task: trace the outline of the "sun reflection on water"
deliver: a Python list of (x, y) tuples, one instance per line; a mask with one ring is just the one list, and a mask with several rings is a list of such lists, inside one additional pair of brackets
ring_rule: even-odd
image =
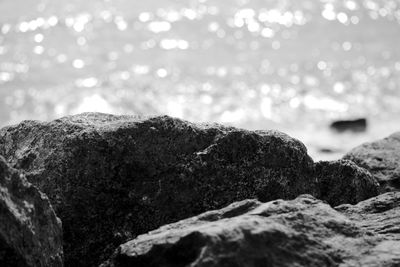
[(21, 0), (7, 0), (0, 2), (2, 13), (0, 20), (0, 124), (12, 123), (25, 118), (48, 119), (83, 110), (141, 114), (157, 114), (164, 113), (195, 121), (212, 120), (252, 128), (266, 128), (277, 123), (291, 127), (301, 127), (306, 124), (321, 125), (332, 119), (348, 116), (375, 116), (395, 118), (400, 112), (398, 87), (400, 82), (400, 0), (329, 1), (289, 0), (284, 1), (236, 0), (227, 5), (216, 0), (196, 0), (185, 2), (170, 1), (163, 3), (153, 0), (143, 3), (132, 1), (56, 1), (34, 0), (26, 3)]

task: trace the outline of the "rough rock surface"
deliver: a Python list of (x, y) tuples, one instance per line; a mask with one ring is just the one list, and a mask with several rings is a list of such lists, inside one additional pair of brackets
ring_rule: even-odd
[[(370, 173), (364, 169), (356, 166), (353, 162), (345, 160), (339, 160), (330, 162), (324, 161), (315, 163), (314, 170), (314, 174), (317, 180), (319, 190), (319, 194), (313, 195), (321, 199), (327, 201), (330, 205), (334, 206), (345, 203), (354, 204), (376, 195), (379, 187), (375, 179), (373, 179)], [(374, 185), (373, 190), (370, 184)], [(375, 192), (372, 196), (371, 192)]]
[(167, 225), (143, 235), (120, 246), (110, 260), (101, 267), (147, 267), (166, 266), (170, 267), (187, 266), (197, 267), (204, 266), (210, 267), (229, 266), (253, 267), (264, 266), (302, 266), (306, 267), (343, 266), (400, 266), (400, 191), (379, 196), (353, 206), (348, 204), (339, 206), (335, 209), (309, 195), (303, 195), (291, 201), (277, 200), (266, 203), (261, 203), (255, 200), (246, 200), (232, 204), (220, 210), (210, 211), (195, 217)]
[(218, 125), (198, 125), (165, 116), (144, 118), (129, 116), (117, 116), (95, 113), (86, 113), (49, 122), (27, 121), (0, 130), (0, 155), (4, 155), (9, 163), (28, 172), (28, 179), (48, 195), (58, 215), (63, 220), (64, 238), (64, 250), (67, 266), (94, 266), (107, 258), (118, 245), (138, 235), (166, 224), (195, 215), (208, 210), (217, 209), (236, 201), (251, 198), (267, 201), (279, 198), (289, 199), (304, 193), (311, 194), (332, 204), (353, 203), (377, 195), (379, 186), (369, 173), (349, 162), (343, 161), (315, 164), (307, 154), (305, 146), (300, 142), (282, 133), (275, 131), (249, 131)]
[(397, 132), (384, 139), (373, 142), (363, 144), (353, 149), (343, 157), (354, 162), (358, 165), (370, 171), (381, 185), (383, 191), (389, 191), (400, 190), (400, 132)]
[(62, 255), (62, 235), (61, 222), (56, 216), (47, 197), (25, 179), (24, 175), (8, 166), (4, 158), (0, 156), (0, 266), (11, 267), (16, 266), (20, 267), (24, 266), (39, 267), (55, 266), (53, 267), (63, 266)]

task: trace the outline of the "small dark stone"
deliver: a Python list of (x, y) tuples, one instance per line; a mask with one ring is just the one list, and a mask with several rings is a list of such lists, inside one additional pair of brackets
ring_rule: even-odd
[(339, 132), (349, 131), (354, 132), (365, 132), (367, 128), (367, 119), (363, 118), (359, 118), (361, 119), (349, 120), (340, 120), (332, 122), (330, 126), (331, 129), (336, 131)]
[(319, 149), (318, 151), (322, 153), (329, 154), (335, 153), (339, 151), (336, 150), (331, 148), (319, 148)]

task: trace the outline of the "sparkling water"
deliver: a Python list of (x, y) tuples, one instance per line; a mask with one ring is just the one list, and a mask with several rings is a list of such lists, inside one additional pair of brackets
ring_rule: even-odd
[[(385, 136), (398, 129), (400, 107), (400, 0), (363, 1), (307, 0), (193, 0), (189, 1), (75, 0), (0, 0), (0, 126), (26, 119), (47, 120), (66, 115), (89, 111), (131, 114), (165, 114), (193, 121), (213, 121), (251, 129), (280, 129), (300, 139), (307, 144), (311, 154), (317, 158), (334, 158), (361, 142)], [(338, 134), (328, 131), (329, 122), (338, 119), (348, 119), (366, 117), (370, 126), (367, 132), (362, 134)], [(320, 149), (333, 150), (331, 154), (320, 153)]]

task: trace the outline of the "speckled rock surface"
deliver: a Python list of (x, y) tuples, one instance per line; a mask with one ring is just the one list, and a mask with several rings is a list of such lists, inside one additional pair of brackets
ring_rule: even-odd
[(328, 202), (330, 205), (335, 206), (344, 203), (349, 203), (354, 204), (371, 197), (377, 195), (378, 184), (368, 171), (347, 160), (338, 160), (336, 161), (323, 161), (315, 163), (315, 176), (318, 182), (319, 194), (314, 196), (316, 196)]
[(363, 144), (353, 149), (343, 157), (354, 162), (358, 165), (370, 171), (373, 175), (380, 183), (383, 191), (400, 191), (400, 131), (380, 140), (373, 142)]
[(170, 267), (185, 266), (199, 267), (228, 266), (236, 267), (277, 266), (302, 266), (307, 267), (340, 266), (344, 267), (357, 266), (400, 266), (400, 192), (378, 196), (353, 206), (348, 204), (339, 206), (335, 209), (309, 195), (303, 195), (291, 201), (277, 200), (266, 203), (261, 203), (255, 200), (246, 200), (234, 203), (220, 210), (210, 211), (195, 217), (167, 225), (143, 235), (120, 246), (110, 260), (104, 263), (101, 267), (147, 267), (166, 266)]
[(220, 208), (230, 203), (248, 198), (257, 198), (263, 202), (279, 198), (290, 199), (304, 193), (311, 194), (332, 204), (354, 203), (378, 194), (378, 185), (368, 172), (344, 161), (316, 165), (307, 154), (305, 146), (300, 142), (282, 133), (275, 131), (250, 131), (217, 125), (199, 125), (165, 116), (142, 118), (130, 116), (117, 116), (95, 113), (86, 113), (49, 122), (26, 121), (0, 130), (0, 152), (13, 166), (26, 170), (28, 179), (48, 195), (58, 215), (63, 221), (65, 262), (67, 266), (93, 266), (105, 260), (118, 245), (138, 235), (166, 224), (198, 214), (205, 211)]
[(56, 216), (47, 197), (25, 179), (24, 175), (18, 171), (8, 166), (3, 157), (0, 156), (0, 266), (9, 267), (17, 266), (42, 267), (52, 266), (56, 267), (63, 266), (62, 233), (61, 222)]

